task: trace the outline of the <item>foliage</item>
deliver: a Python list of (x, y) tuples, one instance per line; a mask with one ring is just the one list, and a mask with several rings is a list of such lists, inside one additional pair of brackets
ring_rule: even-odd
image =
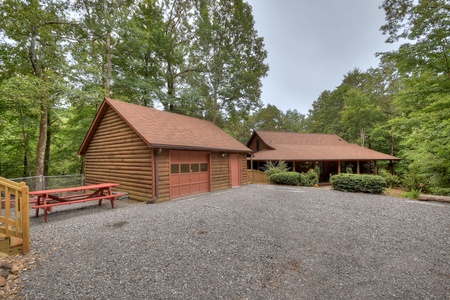
[(411, 190), (410, 191), (403, 194), (403, 197), (406, 198), (417, 199), (415, 200), (419, 199), (421, 193), (420, 192), (420, 191), (413, 189)]
[(390, 172), (384, 169), (380, 169), (382, 170), (379, 170), (379, 175), (384, 178), (384, 179), (386, 182), (386, 187), (391, 187), (389, 188), (395, 187), (399, 187), (400, 185), (400, 180), (398, 176), (396, 175), (391, 174)]
[(295, 172), (289, 172), (284, 171), (280, 172), (273, 173), (269, 176), (268, 177), (270, 182), (278, 184), (291, 185), (298, 185), (299, 183), (299, 173)]
[(288, 169), (286, 162), (282, 161), (275, 162), (269, 161), (265, 164), (264, 168), (264, 172), (266, 172), (268, 177), (269, 177), (274, 174), (282, 172), (287, 172), (289, 171), (289, 167)]
[(335, 175), (330, 178), (330, 181), (334, 189), (347, 192), (359, 192), (379, 194), (385, 189), (386, 183), (382, 176), (374, 175), (347, 174), (340, 173), (342, 174)]
[(213, 121), (233, 136), (245, 143), (252, 128), (250, 114), (260, 108), (261, 78), (267, 75), (268, 67), (265, 61), (267, 55), (263, 40), (255, 30), (251, 7), (245, 1), (131, 0), (72, 1), (62, 0), (30, 1), (6, 0), (0, 2), (0, 103), (2, 116), (0, 120), (0, 176), (16, 177), (45, 172), (54, 174), (82, 172), (82, 161), (76, 157), (76, 153), (103, 98), (109, 97), (146, 106), (161, 106), (167, 110)]
[(286, 113), (280, 110), (274, 105), (268, 104), (267, 106), (260, 109), (255, 112), (251, 117), (254, 129), (274, 131), (289, 132), (300, 132), (305, 131), (306, 127), (305, 122), (305, 116), (301, 114), (296, 110), (287, 110)]
[(436, 195), (449, 196), (450, 196), (450, 188), (431, 188), (430, 190), (432, 194)]
[(304, 173), (300, 173), (300, 185), (309, 187), (313, 187), (314, 185), (318, 183), (319, 176), (317, 171), (313, 169), (311, 169), (307, 171), (309, 172)]
[(156, 107), (199, 118), (210, 120), (244, 144), (253, 129), (295, 132), (333, 133), (347, 141), (402, 158), (396, 170), (397, 177), (383, 175), (390, 186), (397, 184), (399, 177), (406, 190), (420, 190), (438, 193), (445, 193), (450, 187), (450, 54), (450, 40), (449, 3), (444, 0), (415, 1), (407, 0), (384, 0), (382, 6), (386, 14), (386, 24), (381, 27), (390, 42), (401, 42), (397, 50), (379, 54), (380, 66), (363, 71), (356, 68), (345, 74), (340, 85), (319, 95), (306, 116), (294, 109), (283, 112), (272, 104), (261, 107), (261, 79), (269, 73), (263, 39), (255, 29), (251, 6), (244, 1), (132, 0), (71, 1), (63, 0), (29, 1), (5, 0), (0, 2), (0, 176), (20, 177), (47, 170), (51, 175), (82, 172), (82, 161), (75, 155), (103, 98), (107, 96), (151, 107)]

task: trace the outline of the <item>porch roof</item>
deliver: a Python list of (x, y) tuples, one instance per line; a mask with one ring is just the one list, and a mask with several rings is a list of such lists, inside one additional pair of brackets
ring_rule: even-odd
[(346, 142), (337, 135), (325, 134), (292, 133), (280, 132), (256, 131), (252, 137), (256, 139), (256, 134), (270, 149), (265, 149), (253, 153), (253, 160), (258, 161), (277, 161), (281, 160), (288, 161), (336, 161), (393, 160), (397, 161), (402, 159), (393, 156)]

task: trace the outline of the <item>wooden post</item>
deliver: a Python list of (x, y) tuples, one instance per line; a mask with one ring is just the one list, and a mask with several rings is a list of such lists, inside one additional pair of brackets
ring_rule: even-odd
[(357, 174), (360, 174), (360, 161), (358, 160), (356, 161), (357, 165)]
[(293, 163), (293, 170), (291, 171), (296, 172), (296, 166), (295, 161), (291, 162)]
[(338, 161), (338, 174), (341, 174), (341, 161)]
[(375, 159), (374, 164), (374, 175), (378, 175), (378, 169), (377, 162)]
[(21, 206), (21, 214), (20, 219), (21, 217), (22, 235), (23, 242), (22, 247), (22, 253), (25, 254), (29, 252), (30, 252), (30, 231), (29, 216), (30, 218), (29, 209), (29, 188), (24, 181), (20, 183), (21, 191), (21, 200), (22, 200), (20, 204)]

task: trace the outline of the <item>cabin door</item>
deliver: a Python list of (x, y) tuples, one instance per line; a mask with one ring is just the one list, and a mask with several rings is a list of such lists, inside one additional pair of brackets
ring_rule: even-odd
[(229, 156), (229, 160), (230, 180), (230, 185), (231, 187), (240, 186), (241, 184), (241, 173), (242, 165), (241, 156), (238, 154), (230, 154)]

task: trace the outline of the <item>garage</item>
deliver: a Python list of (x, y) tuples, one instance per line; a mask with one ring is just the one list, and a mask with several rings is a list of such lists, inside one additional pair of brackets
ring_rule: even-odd
[(171, 150), (169, 154), (170, 168), (170, 198), (174, 198), (196, 194), (207, 192), (211, 191), (210, 160), (210, 155), (208, 152), (188, 151), (175, 151)]
[(117, 191), (127, 192), (130, 199), (152, 203), (157, 203), (184, 196), (220, 190), (247, 184), (247, 155), (251, 150), (209, 121), (194, 118), (112, 99), (105, 99), (102, 104), (77, 154), (84, 156), (85, 184), (93, 184), (111, 182), (121, 184)]

